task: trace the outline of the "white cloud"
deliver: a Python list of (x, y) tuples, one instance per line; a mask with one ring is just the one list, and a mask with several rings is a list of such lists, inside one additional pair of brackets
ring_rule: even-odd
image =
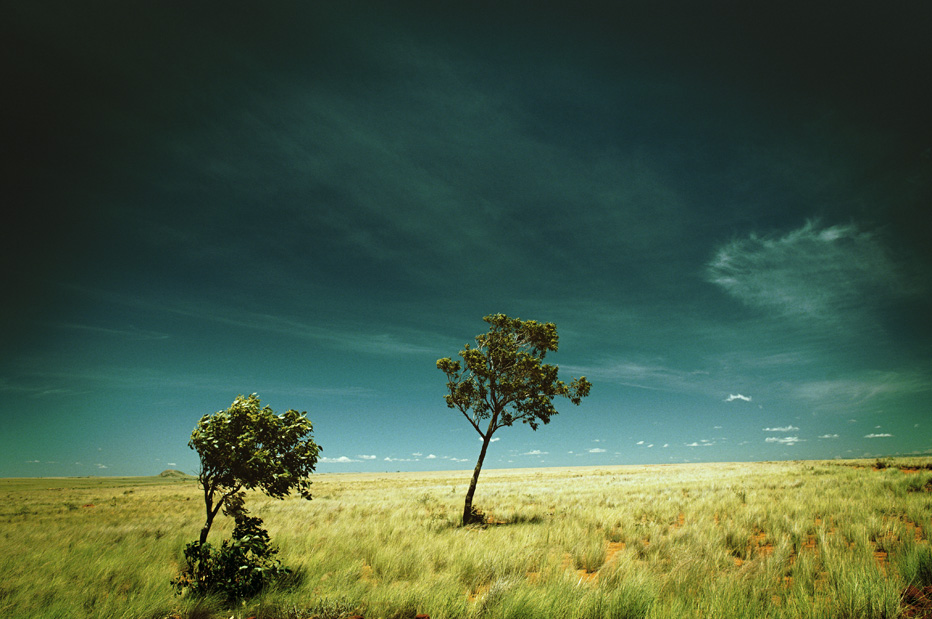
[(865, 438), (871, 439), (876, 438), (889, 438), (893, 436), (892, 434), (886, 433), (871, 433), (866, 435), (863, 437)]
[(337, 458), (321, 457), (320, 456), (319, 461), (323, 463), (345, 463), (358, 462), (358, 460), (352, 459), (346, 456), (341, 456)]
[[(496, 442), (500, 440), (500, 438), (498, 437), (494, 437), (489, 441), (492, 442)], [(480, 442), (483, 440), (482, 437), (478, 437)]]
[(838, 402), (843, 405), (872, 399), (909, 394), (927, 393), (932, 387), (932, 376), (929, 372), (915, 371), (891, 372), (871, 371), (858, 373), (846, 378), (833, 380), (798, 383), (793, 390), (795, 396), (809, 400)]
[(437, 457), (436, 455), (432, 454), (428, 454), (426, 457), (426, 459), (436, 459)]
[(99, 464), (96, 465), (98, 469), (106, 469), (108, 468), (106, 465), (97, 463)]
[(690, 447), (703, 447), (715, 445), (714, 441), (707, 439), (700, 439), (702, 440), (691, 443), (685, 444), (685, 446)]
[(176, 466), (178, 465), (174, 462), (167, 462), (166, 465), (169, 466)]
[(547, 455), (549, 452), (538, 450), (532, 450), (530, 451), (525, 453), (519, 454), (521, 455), (528, 456)]
[(648, 443), (647, 448), (653, 448), (654, 446), (654, 444), (649, 444)]
[(781, 427), (767, 428), (763, 428), (762, 431), (769, 432), (785, 432), (798, 431), (800, 428), (790, 425), (789, 426)]
[(748, 402), (752, 401), (752, 397), (739, 394), (729, 394), (729, 396), (723, 401), (727, 402), (731, 402), (737, 400), (745, 401)]
[(695, 390), (698, 383), (695, 374), (675, 368), (643, 364), (627, 360), (609, 360), (597, 365), (587, 366), (561, 365), (561, 369), (572, 375), (582, 374), (591, 378), (597, 378), (602, 381), (649, 390)]
[(377, 455), (357, 455), (357, 458), (359, 458), (362, 460), (373, 460), (377, 459)]
[(644, 445), (645, 443), (645, 441), (641, 440), (636, 443), (636, 445)]
[(663, 448), (668, 448), (669, 446), (668, 442), (667, 444), (666, 442), (663, 446)]
[(606, 452), (606, 450), (601, 448), (592, 448), (588, 450), (588, 453), (602, 453)]
[(787, 437), (767, 437), (764, 442), (771, 443), (775, 443), (789, 445), (795, 444), (803, 440), (796, 436), (789, 436)]
[(421, 457), (423, 454), (419, 452), (415, 452), (411, 454), (414, 457)]
[(839, 438), (839, 434), (823, 434), (825, 435), (821, 435), (817, 438), (824, 439), (832, 439)]
[(870, 232), (863, 232), (854, 225), (822, 226), (818, 221), (808, 221), (800, 228), (779, 237), (761, 237), (754, 234), (721, 247), (707, 267), (707, 279), (747, 305), (776, 312), (781, 315), (816, 320), (823, 324), (848, 325), (853, 314), (871, 306), (874, 299), (882, 298), (881, 291), (897, 294), (908, 292), (908, 286), (879, 236)]

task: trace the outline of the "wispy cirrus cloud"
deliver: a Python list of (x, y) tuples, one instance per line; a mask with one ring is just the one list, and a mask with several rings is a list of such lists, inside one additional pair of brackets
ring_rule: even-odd
[(785, 432), (798, 431), (799, 428), (791, 425), (783, 427), (771, 427), (763, 428), (762, 431), (767, 432)]
[(822, 226), (818, 221), (807, 221), (802, 227), (780, 236), (760, 236), (753, 234), (720, 247), (706, 269), (707, 280), (721, 287), (729, 294), (747, 305), (788, 317), (802, 318), (820, 323), (841, 323), (861, 312), (875, 300), (905, 292), (908, 286), (879, 234), (861, 230), (855, 225)]
[(103, 335), (134, 341), (151, 340), (161, 340), (170, 338), (170, 334), (136, 328), (132, 326), (124, 328), (105, 327), (96, 325), (89, 325), (83, 324), (58, 322), (60, 323), (48, 323), (48, 326), (63, 330)]
[(731, 402), (737, 400), (748, 402), (752, 402), (752, 397), (739, 394), (731, 394), (723, 401), (727, 402)]
[[(339, 323), (313, 324), (282, 315), (237, 309), (225, 305), (179, 300), (158, 303), (132, 295), (73, 285), (65, 285), (70, 290), (104, 301), (147, 310), (157, 310), (162, 312), (248, 330), (271, 333), (296, 339), (311, 340), (337, 348), (366, 354), (387, 355), (398, 355), (439, 354), (456, 344), (450, 338), (439, 334), (408, 329), (389, 332), (377, 332), (367, 325)], [(150, 339), (159, 334), (151, 332)]]
[(869, 439), (884, 438), (891, 438), (894, 436), (889, 433), (870, 433), (866, 435), (863, 437)]
[(797, 397), (813, 401), (846, 403), (859, 402), (885, 396), (894, 396), (923, 393), (932, 391), (932, 374), (916, 370), (906, 371), (877, 371), (859, 372), (847, 378), (831, 380), (801, 382), (792, 386), (791, 393)]
[(607, 360), (601, 363), (588, 366), (561, 365), (561, 370), (573, 375), (584, 375), (591, 379), (595, 379), (625, 386), (657, 391), (709, 391), (708, 377), (703, 373), (667, 367), (657, 364), (643, 363), (627, 360)]

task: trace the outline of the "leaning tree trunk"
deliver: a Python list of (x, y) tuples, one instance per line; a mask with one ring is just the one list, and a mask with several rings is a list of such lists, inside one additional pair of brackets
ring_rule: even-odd
[(483, 442), (479, 457), (466, 495), (463, 516), (463, 526), (481, 522), (482, 518), (474, 513), (472, 503), (478, 479), (491, 437), (491, 433), (487, 433), (483, 438)]

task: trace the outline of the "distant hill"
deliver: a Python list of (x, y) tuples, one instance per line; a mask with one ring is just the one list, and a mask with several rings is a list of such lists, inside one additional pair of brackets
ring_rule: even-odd
[(181, 471), (173, 469), (169, 469), (164, 471), (159, 474), (160, 477), (181, 478), (186, 478), (191, 476)]

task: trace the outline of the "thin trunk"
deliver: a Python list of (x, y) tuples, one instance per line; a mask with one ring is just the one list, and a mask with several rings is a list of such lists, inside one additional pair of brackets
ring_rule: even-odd
[(487, 433), (483, 438), (483, 442), (479, 457), (466, 495), (463, 516), (463, 527), (479, 521), (473, 513), (472, 503), (478, 479), (491, 437), (491, 433)]
[(214, 519), (218, 512), (217, 508), (213, 510), (208, 502), (206, 513), (206, 521), (204, 526), (201, 530), (199, 540), (201, 545), (205, 544)]
[(206, 543), (208, 535), (215, 517), (219, 512), (223, 504), (226, 497), (222, 497), (215, 507), (213, 504), (213, 492), (211, 487), (205, 483), (204, 488), (206, 519), (205, 525), (201, 530), (199, 539), (200, 545)]

